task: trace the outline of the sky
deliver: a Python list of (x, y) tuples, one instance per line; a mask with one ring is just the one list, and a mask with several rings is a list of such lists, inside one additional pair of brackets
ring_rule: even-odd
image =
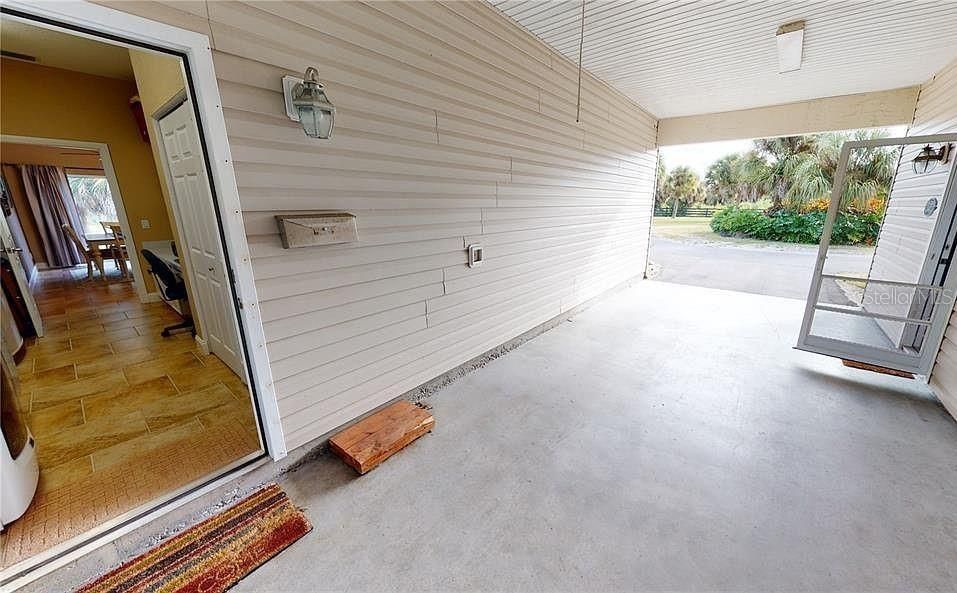
[[(728, 154), (747, 151), (753, 146), (751, 139), (715, 142), (662, 147), (660, 152), (666, 168), (669, 172), (677, 166), (689, 166), (703, 179), (708, 167), (716, 160)], [(885, 128), (890, 136), (904, 136), (906, 132), (906, 126), (894, 126)]]
[(682, 145), (663, 147), (660, 150), (661, 157), (668, 172), (679, 166), (689, 166), (703, 178), (709, 166), (718, 159), (726, 155), (737, 152), (744, 152), (753, 147), (752, 140), (735, 140), (706, 143)]

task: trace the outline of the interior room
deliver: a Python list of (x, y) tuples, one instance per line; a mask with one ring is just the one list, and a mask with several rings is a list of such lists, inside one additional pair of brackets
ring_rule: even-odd
[(2, 145), (3, 207), (0, 235), (3, 245), (3, 339), (5, 355), (3, 405), (5, 453), (21, 463), (15, 500), (3, 500), (1, 569), (75, 544), (85, 535), (262, 452), (259, 431), (246, 376), (235, 312), (231, 305), (222, 250), (208, 240), (219, 236), (196, 226), (191, 202), (184, 211), (179, 170), (192, 154), (200, 164), (200, 176), (187, 171), (187, 181), (201, 179), (205, 168), (198, 138), (186, 138), (193, 117), (180, 59), (30, 26), (3, 17)]

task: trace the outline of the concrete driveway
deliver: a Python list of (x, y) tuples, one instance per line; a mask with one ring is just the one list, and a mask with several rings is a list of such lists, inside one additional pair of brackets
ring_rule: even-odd
[[(773, 243), (722, 241), (707, 241), (696, 238), (675, 238), (653, 233), (651, 242), (650, 259), (659, 270), (654, 279), (667, 282), (806, 300), (817, 254), (817, 246), (796, 245)], [(871, 259), (871, 248), (855, 247), (835, 247), (830, 251), (827, 270), (843, 272), (867, 272)]]

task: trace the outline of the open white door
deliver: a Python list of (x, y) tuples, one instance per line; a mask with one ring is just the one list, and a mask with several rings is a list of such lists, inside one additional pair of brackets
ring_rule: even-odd
[(191, 288), (194, 294), (190, 306), (200, 319), (203, 336), (207, 341), (209, 350), (245, 380), (246, 376), (225, 265), (205, 162), (190, 102), (186, 101), (159, 120), (159, 125), (174, 207), (188, 252)]
[(42, 319), (35, 301), (29, 287), (29, 283), (20, 257), (21, 250), (15, 243), (5, 216), (0, 212), (0, 248), (10, 263), (23, 300), (35, 329), (37, 336), (43, 336)]
[[(957, 189), (952, 152), (950, 162), (933, 162), (933, 170), (917, 173), (912, 160), (928, 144), (934, 149), (957, 142), (957, 133), (846, 142), (841, 152), (797, 348), (803, 350), (926, 376), (931, 370), (939, 343), (954, 307), (954, 288), (957, 283), (957, 273), (948, 273), (954, 254), (955, 210)], [(847, 190), (849, 175), (862, 162), (867, 151), (892, 149), (900, 148), (901, 155), (876, 244), (869, 250), (836, 246), (833, 239), (849, 229), (847, 220), (842, 214), (855, 207)]]

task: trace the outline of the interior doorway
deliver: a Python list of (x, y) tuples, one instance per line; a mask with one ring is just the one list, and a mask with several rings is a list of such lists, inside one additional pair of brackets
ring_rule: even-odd
[[(115, 532), (160, 504), (180, 498), (216, 477), (264, 456), (264, 444), (223, 238), (214, 202), (207, 161), (182, 58), (53, 29), (3, 14), (3, 49), (18, 54), (19, 60), (4, 59), (2, 134), (5, 144), (49, 149), (97, 162), (91, 167), (68, 166), (47, 154), (7, 163), (13, 152), (3, 149), (5, 187), (13, 197), (3, 219), (21, 232), (2, 232), (4, 259), (18, 270), (10, 290), (35, 309), (36, 325), (8, 324), (8, 299), (4, 294), (4, 350), (18, 361), (4, 372), (17, 380), (4, 383), (3, 407), (31, 437), (11, 458), (23, 471), (4, 465), (4, 482), (17, 483), (22, 494), (12, 503), (4, 499), (0, 574), (5, 582), (79, 550), (93, 538)], [(56, 101), (48, 92), (54, 82), (71, 87), (71, 102)], [(164, 127), (175, 131), (177, 142), (166, 145)]]
[[(140, 300), (150, 299), (140, 259), (126, 249), (126, 238), (134, 236), (107, 143), (3, 134), (0, 139), (3, 167), (3, 185), (11, 211), (6, 217), (16, 230), (15, 234), (22, 247), (20, 252), (27, 281), (33, 281), (41, 271), (73, 264), (86, 264), (89, 279), (95, 275), (114, 281), (130, 281)], [(62, 231), (62, 224), (67, 224), (83, 244), (75, 243), (71, 235)], [(151, 218), (143, 218), (138, 223), (148, 227)], [(60, 214), (51, 219), (51, 213)]]

